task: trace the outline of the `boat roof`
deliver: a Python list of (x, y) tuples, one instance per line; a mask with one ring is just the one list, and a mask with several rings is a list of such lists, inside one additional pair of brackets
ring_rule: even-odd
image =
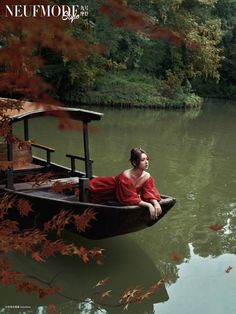
[(98, 112), (77, 108), (63, 107), (57, 105), (41, 103), (38, 102), (20, 101), (13, 99), (4, 98), (0, 98), (0, 104), (8, 103), (15, 104), (18, 102), (21, 109), (17, 110), (18, 109), (12, 109), (14, 110), (8, 109), (5, 114), (10, 118), (12, 122), (16, 122), (42, 116), (52, 116), (63, 117), (64, 114), (68, 118), (81, 121), (89, 122), (95, 120), (101, 120), (103, 114)]

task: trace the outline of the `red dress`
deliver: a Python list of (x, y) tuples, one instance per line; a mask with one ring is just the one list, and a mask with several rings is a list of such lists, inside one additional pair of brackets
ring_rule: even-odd
[(91, 198), (91, 202), (96, 203), (102, 203), (111, 200), (118, 200), (121, 204), (128, 205), (135, 205), (140, 204), (141, 200), (145, 201), (149, 201), (151, 199), (155, 199), (159, 201), (161, 198), (160, 194), (155, 186), (154, 180), (150, 175), (150, 178), (143, 183), (140, 187), (136, 188), (131, 180), (127, 177), (122, 173), (117, 176), (102, 176), (94, 178), (90, 181)]

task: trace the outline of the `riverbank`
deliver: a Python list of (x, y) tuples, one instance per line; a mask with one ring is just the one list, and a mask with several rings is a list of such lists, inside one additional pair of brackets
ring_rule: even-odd
[[(120, 73), (109, 73), (97, 79), (94, 88), (83, 92), (79, 98), (79, 104), (94, 106), (105, 106), (121, 108), (161, 108), (159, 109), (197, 108), (201, 107), (204, 99), (197, 95), (191, 90), (191, 86), (184, 86), (179, 85), (178, 87), (169, 85), (165, 81), (159, 80), (152, 76), (137, 72), (126, 72)], [(65, 103), (75, 104), (74, 99), (67, 99)]]

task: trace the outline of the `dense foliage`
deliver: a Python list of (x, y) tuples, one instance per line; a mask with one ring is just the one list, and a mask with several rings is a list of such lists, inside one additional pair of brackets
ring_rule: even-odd
[[(135, 0), (127, 0), (128, 9), (122, 0), (93, 1), (88, 0), (89, 14), (88, 18), (81, 18), (71, 23), (68, 33), (77, 38), (81, 45), (88, 43), (81, 58), (71, 58), (65, 55), (64, 48), (58, 42), (58, 47), (51, 46), (49, 35), (41, 31), (45, 44), (34, 51), (36, 62), (38, 56), (46, 61), (42, 64), (37, 63), (32, 70), (44, 78), (53, 87), (50, 91), (52, 97), (70, 105), (89, 104), (138, 106), (142, 105), (166, 107), (186, 107), (200, 105), (201, 99), (196, 95), (224, 97), (235, 97), (234, 79), (235, 63), (235, 30), (236, 0), (156, 0), (143, 2)], [(7, 90), (2, 86), (2, 95), (9, 96), (20, 96), (19, 90), (14, 92)], [(0, 38), (2, 47), (10, 43), (4, 35)], [(73, 4), (74, 0), (67, 0), (66, 4)], [(102, 44), (103, 48), (97, 49), (97, 44)], [(54, 0), (58, 4), (63, 2), (59, 0)], [(3, 72), (6, 67), (2, 66)]]
[(202, 96), (235, 99), (236, 95), (235, 79), (236, 77), (236, 0), (219, 0), (216, 4), (212, 11), (212, 12), (221, 22), (221, 28), (224, 33), (224, 35), (220, 43), (220, 47), (223, 49), (222, 52), (223, 58), (219, 72), (219, 78), (217, 81), (210, 79), (204, 81), (198, 80), (194, 81), (194, 86)]
[[(144, 3), (136, 0), (130, 0), (126, 2), (131, 9), (129, 23), (124, 19), (119, 18), (115, 6), (111, 9), (113, 1), (108, 1), (101, 7), (102, 1), (89, 1), (89, 20), (81, 20), (73, 24), (73, 34), (92, 43), (102, 43), (106, 50), (104, 54), (93, 54), (79, 62), (69, 62), (61, 55), (51, 54), (49, 50), (44, 52), (46, 57), (50, 62), (40, 71), (54, 87), (54, 96), (66, 103), (71, 104), (81, 103), (90, 104), (139, 106), (143, 105), (165, 107), (186, 107), (199, 105), (201, 101), (197, 95), (224, 97), (234, 97), (234, 27), (236, 1), (199, 0), (149, 1)], [(149, 22), (142, 25), (136, 25), (136, 16), (132, 16), (133, 12), (140, 12)]]

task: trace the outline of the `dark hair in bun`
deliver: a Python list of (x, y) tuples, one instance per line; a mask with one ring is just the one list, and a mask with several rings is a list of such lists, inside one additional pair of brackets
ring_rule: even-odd
[(141, 158), (141, 156), (143, 153), (147, 155), (147, 154), (143, 149), (139, 148), (133, 148), (132, 150), (131, 148), (130, 154), (130, 158), (129, 160), (134, 167), (137, 167), (139, 165)]

